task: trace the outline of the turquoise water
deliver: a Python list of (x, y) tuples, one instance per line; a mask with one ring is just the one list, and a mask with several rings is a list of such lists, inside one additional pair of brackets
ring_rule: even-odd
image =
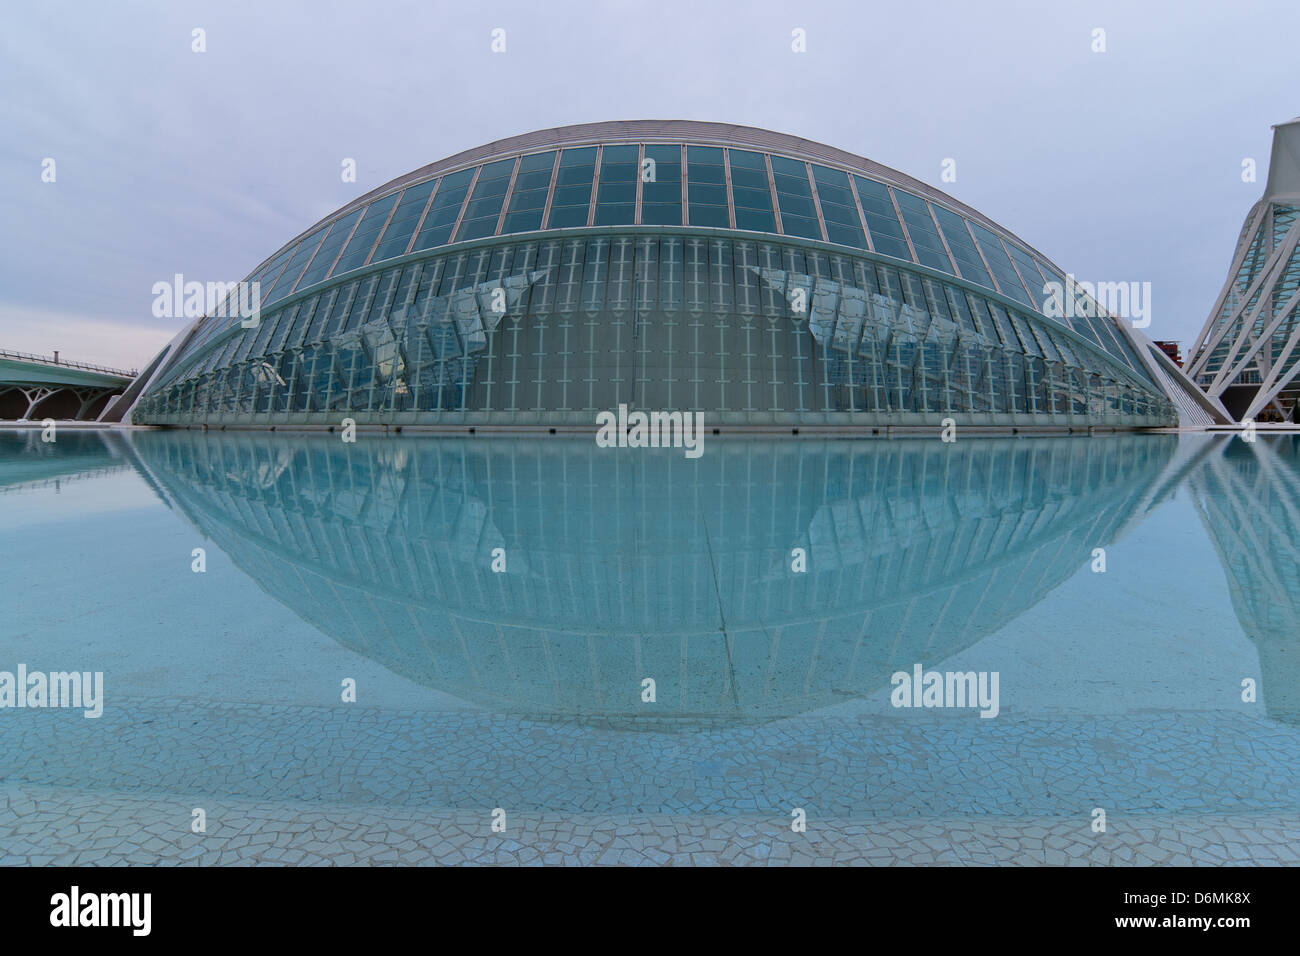
[[(1080, 816), (1101, 805), (1119, 813), (1295, 812), (1300, 806), (1300, 525), (1300, 446), (1295, 438), (1153, 435), (1076, 438), (853, 441), (713, 439), (697, 461), (670, 449), (601, 449), (588, 439), (436, 439), (171, 432), (62, 432), (51, 445), (33, 431), (0, 433), (0, 545), (4, 553), (0, 670), (103, 672), (103, 716), (87, 720), (78, 709), (0, 709), (0, 785), (72, 792), (255, 800), (288, 805), (605, 814), (767, 814), (787, 819), (791, 805), (835, 819)], [(922, 669), (999, 675), (996, 717), (974, 707), (894, 707), (892, 676)]]

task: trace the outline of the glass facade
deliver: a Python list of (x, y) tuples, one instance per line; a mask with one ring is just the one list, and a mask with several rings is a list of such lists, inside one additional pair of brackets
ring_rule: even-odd
[(596, 412), (624, 405), (660, 410), (702, 411), (716, 423), (845, 425), (931, 423), (948, 414), (985, 424), (1172, 424), (1173, 409), (1113, 317), (1077, 309), (1061, 320), (1044, 315), (1047, 285), (1061, 274), (1037, 255), (963, 209), (883, 177), (750, 144), (641, 142), (565, 144), (486, 157), (482, 161), (404, 182), (324, 222), (278, 252), (253, 275), (262, 282), (263, 310), (256, 328), (242, 329), (239, 317), (206, 319), (138, 404), (132, 420), (161, 423), (333, 423), (342, 418), (394, 424), (592, 424)]

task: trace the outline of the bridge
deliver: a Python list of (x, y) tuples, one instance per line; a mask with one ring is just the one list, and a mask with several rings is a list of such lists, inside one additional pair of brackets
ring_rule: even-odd
[(123, 392), (139, 372), (61, 359), (57, 351), (51, 357), (0, 349), (0, 420), (31, 420), (47, 418), (66, 420), (90, 420), (102, 413), (112, 396)]

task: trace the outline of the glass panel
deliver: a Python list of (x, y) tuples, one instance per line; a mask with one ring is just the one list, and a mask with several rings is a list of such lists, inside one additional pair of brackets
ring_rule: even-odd
[(1043, 355), (1048, 361), (1055, 362), (1061, 361), (1061, 357), (1054, 345), (1052, 338), (1041, 325), (1026, 321), (1026, 324), (1036, 339)]
[(1111, 354), (1118, 354), (1127, 365), (1142, 378), (1148, 381), (1153, 381), (1149, 372), (1134, 350), (1125, 331), (1117, 326), (1125, 319), (1114, 319), (1103, 316), (1093, 319), (1095, 323), (1104, 324), (1119, 346), (1119, 353), (1111, 349)]
[(262, 287), (262, 305), (266, 306), (285, 297), (293, 287), (302, 271), (322, 242), (327, 230), (322, 228), (303, 240), (282, 272), (271, 287)]
[(912, 262), (912, 257), (893, 205), (888, 187), (881, 183), (854, 175), (853, 180), (857, 190), (875, 251), (881, 254)]
[(555, 163), (556, 150), (522, 157), (503, 228), (503, 233), (521, 232), (540, 229)]
[(726, 190), (726, 175), (723, 163), (723, 152), (721, 148), (689, 146), (687, 150), (688, 200), (688, 220), (691, 225), (727, 228), (730, 223)]
[(235, 339), (237, 346), (231, 357), (231, 362), (237, 362), (242, 361), (247, 357), (260, 334), (266, 331), (272, 320), (277, 317), (279, 313), (274, 313), (262, 318), (257, 329), (241, 329)]
[(455, 241), (465, 241), (494, 235), (516, 160), (512, 158), (484, 165), (466, 207)]
[(1053, 292), (1060, 290), (1060, 297), (1053, 307), (1053, 312), (1064, 312), (1066, 316), (1053, 315), (1048, 318), (1061, 323), (1110, 354), (1114, 349), (1109, 335), (1102, 329), (1100, 337), (1086, 316), (1080, 310), (1081, 306), (1077, 297), (1073, 295), (1065, 277), (1044, 263), (1043, 271), (1049, 281), (1057, 284)]
[(1042, 311), (1046, 297), (1043, 287), (1045, 283), (1031, 256), (1025, 251), (1011, 243), (1005, 243), (1018, 270), (1024, 282), (1028, 286), (1034, 308)]
[(297, 283), (297, 289), (304, 289), (324, 278), (331, 268), (338, 253), (349, 236), (353, 227), (361, 216), (363, 211), (358, 209), (334, 223), (324, 241)]
[(999, 237), (982, 225), (972, 221), (970, 225), (978, 240), (984, 256), (994, 273), (1003, 294), (1027, 304), (1033, 304), (1010, 261)]
[(866, 249), (866, 242), (857, 208), (849, 183), (847, 174), (842, 171), (812, 164), (812, 168), (827, 234), (828, 241)]
[(1023, 316), (1013, 312), (1005, 312), (1015, 329), (1025, 353), (1033, 356), (1042, 357), (1042, 353), (1034, 336), (1029, 322)]
[[(248, 281), (257, 281), (267, 288), (279, 277), (287, 259), (295, 250), (295, 246), (291, 244), (279, 252), (266, 266), (259, 270)], [(230, 303), (228, 297), (226, 305)]]
[(638, 171), (638, 146), (606, 146), (602, 151), (595, 218), (595, 225), (634, 224)]
[(587, 222), (593, 184), (596, 154), (596, 147), (563, 149), (561, 155), (547, 228), (565, 228), (585, 226)]
[(274, 333), (282, 334), (287, 329), (300, 305), (295, 305), (288, 309), (279, 311), (269, 318), (262, 318), (261, 322), (262, 328), (259, 332), (252, 352), (253, 356), (263, 356), (267, 350), (267, 345)]
[(805, 162), (772, 155), (771, 160), (774, 180), (784, 234), (820, 240), (822, 236), (813, 200)]
[(405, 190), (376, 250), (372, 261), (376, 262), (404, 254), (412, 234), (418, 223), (437, 180), (435, 179), (409, 187)]
[(318, 297), (310, 297), (302, 302), (301, 307), (295, 316), (293, 325), (289, 330), (282, 345), (286, 349), (293, 348), (300, 345), (314, 315), (318, 302)]
[(938, 232), (930, 215), (928, 202), (902, 190), (895, 190), (894, 195), (916, 252), (917, 259), (922, 264), (949, 274), (953, 274), (953, 268)]
[(427, 249), (447, 243), (466, 197), (474, 172), (472, 168), (443, 177), (415, 243), (412, 251)]
[(735, 212), (737, 229), (771, 233), (776, 232), (774, 215), (770, 210), (766, 211), (741, 208), (737, 208)]
[(772, 233), (776, 233), (776, 229), (766, 163), (763, 154), (754, 152), (732, 149), (729, 153), (733, 200), (737, 228)]
[(977, 301), (976, 309), (985, 325), (986, 331), (990, 328), (996, 329), (996, 335), (1005, 350), (1015, 352), (1024, 351), (1015, 332), (1007, 319), (1006, 313), (998, 305), (980, 297)]
[(310, 326), (306, 331), (303, 341), (307, 344), (313, 344), (321, 340), (335, 302), (339, 298), (340, 290), (336, 288), (324, 293), (316, 309)]
[(641, 183), (642, 197), (641, 223), (653, 225), (682, 225), (681, 202), (681, 147), (674, 145), (647, 145), (644, 149), (645, 160), (649, 160)]
[(334, 269), (331, 275), (338, 275), (364, 265), (379, 233), (383, 228), (399, 197), (396, 193), (369, 204), (361, 221)]
[(340, 287), (337, 295), (334, 299), (331, 308), (322, 325), (320, 334), (322, 339), (327, 341), (340, 330), (353, 304), (359, 283), (355, 279), (351, 284)]
[(984, 267), (966, 226), (966, 220), (941, 206), (930, 204), (959, 269), (962, 278), (988, 288), (993, 288), (993, 283)]
[(357, 328), (367, 320), (367, 315), (374, 300), (380, 276), (376, 274), (372, 274), (367, 277), (361, 279), (349, 310), (348, 316), (341, 330), (345, 331)]

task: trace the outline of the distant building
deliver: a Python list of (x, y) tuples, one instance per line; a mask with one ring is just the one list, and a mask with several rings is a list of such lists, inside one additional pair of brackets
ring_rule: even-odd
[(1180, 349), (1180, 342), (1176, 341), (1154, 341), (1153, 345), (1165, 354), (1176, 364), (1181, 366), (1182, 360)]

